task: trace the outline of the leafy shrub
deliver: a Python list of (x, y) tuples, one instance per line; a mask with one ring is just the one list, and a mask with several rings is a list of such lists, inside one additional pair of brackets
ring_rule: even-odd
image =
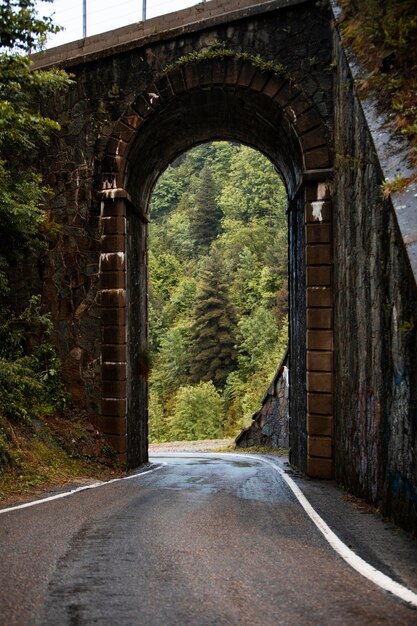
[(207, 382), (201, 382), (197, 385), (180, 387), (175, 397), (172, 417), (168, 420), (170, 438), (174, 440), (192, 440), (216, 438), (220, 435), (224, 413), (224, 409), (222, 397), (216, 389), (211, 381)]
[(0, 318), (0, 414), (8, 419), (18, 422), (30, 422), (32, 418), (62, 410), (66, 403), (67, 398), (60, 375), (60, 363), (55, 349), (49, 341), (52, 330), (52, 323), (49, 315), (41, 312), (40, 296), (34, 296), (25, 310), (19, 316), (4, 308)]

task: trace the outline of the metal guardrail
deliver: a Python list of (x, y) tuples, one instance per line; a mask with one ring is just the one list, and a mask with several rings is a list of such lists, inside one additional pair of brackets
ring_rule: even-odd
[(161, 0), (78, 0), (74, 2), (70, 0), (54, 0), (53, 4), (47, 4), (41, 0), (37, 0), (38, 13), (42, 16), (52, 15), (55, 24), (62, 26), (64, 30), (49, 37), (46, 47), (50, 48), (93, 35), (102, 33), (131, 24), (193, 6), (206, 0)]

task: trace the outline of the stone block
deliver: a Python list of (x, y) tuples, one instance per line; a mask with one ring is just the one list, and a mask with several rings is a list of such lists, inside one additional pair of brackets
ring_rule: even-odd
[(122, 326), (102, 326), (101, 332), (103, 344), (118, 345), (126, 344), (126, 327)]
[(102, 308), (101, 313), (101, 321), (103, 326), (124, 326), (126, 323), (126, 307), (119, 307), (117, 308)]
[(131, 107), (129, 107), (127, 112), (124, 116), (123, 118), (123, 122), (126, 126), (130, 127), (134, 130), (137, 130), (143, 122), (144, 121), (142, 117)]
[(101, 239), (101, 249), (102, 253), (116, 252), (120, 252), (124, 253), (126, 244), (125, 239), (125, 235), (103, 235)]
[(333, 330), (307, 330), (307, 350), (316, 350), (333, 351)]
[(132, 107), (137, 113), (141, 118), (145, 120), (151, 113), (153, 109), (143, 96), (141, 94), (132, 105)]
[(309, 308), (307, 311), (307, 329), (333, 329), (333, 308), (323, 308), (313, 309)]
[(263, 91), (263, 90), (267, 83), (269, 78), (269, 75), (265, 72), (260, 71), (262, 70), (258, 70), (254, 76), (251, 82), (250, 86), (251, 90), (259, 92)]
[(212, 78), (213, 72), (213, 68), (212, 63), (209, 62), (205, 63), (198, 63), (199, 78), (199, 82), (200, 86), (210, 86), (213, 82)]
[(329, 151), (327, 146), (323, 146), (304, 153), (305, 168), (310, 169), (324, 169), (330, 167), (330, 158)]
[(101, 403), (101, 415), (106, 416), (125, 417), (127, 410), (127, 403), (125, 398), (117, 399), (109, 398), (102, 398)]
[(308, 287), (306, 297), (307, 307), (332, 307), (333, 303), (333, 289), (330, 287), (317, 286), (313, 287)]
[(121, 139), (116, 137), (110, 137), (107, 143), (106, 147), (106, 151), (110, 154), (118, 156), (123, 156), (128, 148), (128, 144)]
[(101, 221), (101, 229), (102, 235), (124, 235), (126, 232), (126, 218), (123, 216), (116, 216), (106, 217), (102, 216)]
[(333, 255), (332, 244), (308, 244), (306, 247), (306, 261), (308, 265), (319, 265), (330, 264), (332, 261)]
[(107, 198), (101, 202), (101, 218), (114, 217), (126, 217), (126, 200), (123, 198)]
[(181, 68), (175, 68), (169, 73), (168, 77), (171, 84), (173, 90), (175, 94), (179, 94), (186, 91), (186, 87), (184, 79)]
[(112, 253), (102, 254), (100, 260), (100, 265), (101, 271), (125, 271), (125, 257), (124, 253), (117, 253)]
[(331, 220), (331, 203), (328, 201), (321, 200), (306, 202), (305, 213), (305, 221), (308, 223), (320, 224), (332, 221)]
[(333, 374), (326, 372), (313, 372), (307, 371), (307, 392), (326, 393), (332, 393), (333, 389)]
[(333, 454), (332, 445), (332, 438), (330, 437), (309, 435), (307, 441), (307, 451), (309, 457), (318, 457), (331, 459)]
[(311, 108), (298, 117), (295, 121), (295, 127), (299, 135), (305, 133), (322, 124), (322, 120), (318, 114), (315, 110)]
[(105, 434), (124, 437), (127, 433), (127, 425), (125, 417), (107, 416), (102, 415), (97, 417), (95, 421), (99, 430)]
[(322, 126), (311, 130), (304, 134), (300, 137), (301, 144), (304, 151), (310, 150), (314, 148), (320, 147), (326, 144), (327, 140), (323, 132)]
[(103, 362), (101, 369), (102, 377), (102, 381), (125, 381), (127, 376), (126, 375), (126, 362)]
[(239, 85), (245, 87), (249, 87), (256, 72), (257, 68), (253, 64), (246, 60), (242, 65), (239, 77)]
[(328, 416), (316, 415), (308, 414), (307, 419), (307, 431), (309, 435), (316, 435), (320, 436), (333, 437), (333, 416)]
[(306, 186), (306, 202), (313, 202), (317, 200), (327, 201), (331, 199), (331, 190), (329, 185), (325, 182), (312, 182)]
[(332, 458), (321, 458), (307, 457), (307, 475), (313, 478), (332, 479), (334, 475), (334, 466)]
[[(287, 79), (282, 87), (274, 97), (273, 100), (279, 104), (283, 108), (285, 108), (291, 100), (296, 98), (300, 94), (299, 90), (294, 87)], [(293, 118), (290, 119), (293, 121)]]
[(105, 271), (100, 273), (100, 281), (101, 289), (107, 290), (108, 289), (120, 289), (124, 290), (126, 285), (126, 275), (124, 271), (116, 271), (112, 272)]
[(276, 76), (271, 76), (263, 89), (263, 94), (270, 98), (274, 98), (277, 94), (280, 89), (284, 86), (285, 80)]
[(125, 306), (126, 302), (126, 293), (125, 289), (109, 289), (107, 290), (102, 290), (100, 293), (100, 301), (102, 309), (105, 308), (120, 308)]
[(217, 60), (212, 63), (212, 83), (215, 84), (223, 84), (224, 82), (225, 70), (225, 66), (224, 61), (221, 61)]
[(332, 266), (310, 266), (306, 268), (306, 281), (307, 287), (314, 286), (331, 286), (332, 282)]
[(122, 122), (119, 122), (116, 129), (117, 134), (117, 138), (122, 140), (128, 144), (132, 138), (136, 133), (136, 130), (129, 125), (126, 124)]
[(333, 352), (317, 351), (313, 351), (309, 350), (311, 351), (307, 351), (307, 370), (314, 371), (333, 372)]
[(114, 380), (103, 380), (101, 384), (101, 393), (103, 398), (110, 399), (126, 399), (126, 381)]
[(237, 85), (240, 69), (240, 63), (237, 59), (233, 58), (229, 58), (226, 62), (226, 68), (224, 78), (224, 83), (231, 85)]
[(174, 94), (171, 84), (167, 76), (163, 75), (158, 80), (157, 85), (157, 89), (162, 99), (166, 102), (173, 98)]
[(187, 90), (191, 90), (200, 86), (200, 81), (199, 68), (197, 63), (189, 63), (183, 66), (183, 74)]
[(305, 229), (306, 235), (306, 243), (310, 244), (331, 243), (332, 240), (331, 235), (331, 225), (328, 223), (316, 223), (311, 224), (307, 224)]
[[(306, 99), (300, 92), (296, 97), (292, 99), (290, 103), (287, 106), (285, 110), (289, 115), (289, 117), (297, 117), (306, 111), (310, 106), (309, 102)], [(291, 111), (287, 111), (288, 108)]]
[(307, 396), (307, 408), (308, 412), (312, 414), (329, 415), (333, 415), (333, 395), (329, 394), (309, 393)]
[(119, 362), (126, 361), (126, 354), (127, 352), (125, 344), (103, 344), (101, 354), (103, 362), (108, 362), (106, 361), (115, 362)]

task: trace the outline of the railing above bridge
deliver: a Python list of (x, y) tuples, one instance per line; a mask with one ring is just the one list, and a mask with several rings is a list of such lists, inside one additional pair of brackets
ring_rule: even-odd
[[(47, 4), (42, 0), (37, 0), (39, 15), (52, 15), (55, 23), (64, 28), (61, 32), (50, 36), (47, 45), (48, 49), (90, 36), (99, 34), (135, 23), (167, 14), (191, 7), (199, 3), (195, 0), (77, 0), (73, 3), (66, 0), (54, 0), (53, 4)], [(213, 0), (200, 0), (200, 3), (209, 2)]]
[[(193, 3), (189, 0), (177, 0), (189, 6), (186, 8), (148, 19), (144, 22), (140, 20), (119, 28), (112, 22), (110, 13), (108, 17), (112, 30), (67, 43), (33, 55), (35, 68), (42, 68), (54, 65), (73, 66), (81, 62), (118, 53), (154, 41), (158, 41), (187, 32), (192, 32), (236, 19), (304, 3), (307, 0), (207, 0), (207, 2)], [(173, 7), (175, 2), (171, 2), (168, 6)], [(137, 0), (139, 8), (141, 0)]]

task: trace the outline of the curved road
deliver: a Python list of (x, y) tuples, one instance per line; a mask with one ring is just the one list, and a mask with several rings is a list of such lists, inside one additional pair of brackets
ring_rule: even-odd
[(167, 464), (156, 471), (27, 508), (0, 514), (0, 623), (6, 625), (87, 626), (91, 625), (196, 626), (348, 625), (393, 624), (417, 624), (417, 611), (390, 596), (354, 571), (336, 555), (307, 516), (279, 474), (270, 467), (252, 459), (241, 457), (191, 455), (154, 459)]

